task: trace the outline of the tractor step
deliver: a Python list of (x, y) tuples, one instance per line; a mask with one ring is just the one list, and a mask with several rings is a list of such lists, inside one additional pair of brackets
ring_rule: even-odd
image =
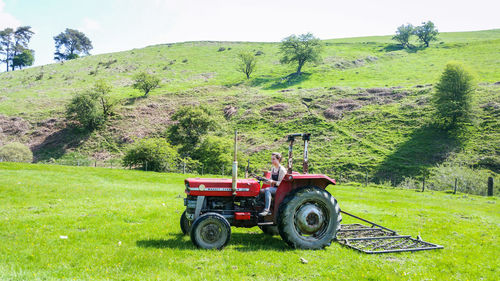
[(353, 215), (343, 211), (341, 211), (342, 213), (372, 225), (369, 226), (358, 223), (341, 225), (341, 228), (337, 234), (336, 241), (340, 244), (368, 254), (373, 254), (415, 251), (442, 249), (443, 246), (423, 241), (419, 238), (413, 238), (408, 235), (398, 235), (396, 231), (384, 227)]
[(256, 224), (259, 226), (274, 225), (274, 224), (271, 220), (271, 222), (260, 222)]

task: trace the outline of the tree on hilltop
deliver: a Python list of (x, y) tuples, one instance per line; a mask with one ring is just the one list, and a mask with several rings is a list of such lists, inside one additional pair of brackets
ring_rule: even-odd
[(301, 74), (301, 70), (305, 63), (310, 62), (317, 62), (320, 60), (320, 56), (322, 49), (322, 45), (320, 39), (315, 37), (311, 33), (307, 33), (298, 36), (292, 35), (283, 39), (280, 47), (280, 51), (283, 55), (280, 61), (283, 64), (293, 63), (297, 63), (297, 69), (296, 74), (299, 75)]
[(422, 43), (424, 43), (426, 47), (430, 47), (429, 46), (430, 41), (436, 41), (439, 33), (437, 29), (435, 27), (433, 22), (429, 21), (427, 22), (423, 22), (422, 25), (414, 28), (414, 33)]
[(144, 92), (144, 97), (148, 96), (149, 92), (156, 88), (160, 88), (160, 79), (157, 77), (153, 75), (146, 72), (142, 72), (137, 74), (134, 76), (134, 82), (133, 87), (134, 89), (138, 89)]
[[(0, 31), (0, 54), (3, 54), (5, 56), (2, 62), (6, 63), (7, 68), (6, 71), (9, 71), (9, 67), (13, 70), (17, 67), (27, 66), (32, 65), (34, 58), (34, 52), (28, 49), (28, 45), (31, 39), (34, 34), (30, 26), (21, 26), (15, 29), (11, 28), (6, 28)], [(16, 59), (16, 63), (14, 63), (14, 59)]]
[(65, 31), (54, 37), (55, 44), (56, 50), (54, 60), (61, 61), (75, 59), (82, 55), (89, 55), (90, 51), (93, 47), (91, 41), (84, 33), (74, 29), (67, 28)]
[(412, 35), (413, 35), (414, 29), (413, 25), (409, 24), (405, 25), (402, 25), (397, 28), (396, 35), (394, 35), (392, 39), (400, 43), (404, 49), (405, 48), (407, 47), (410, 48), (411, 46), (409, 42), (409, 41)]
[(16, 69), (14, 68), (17, 67), (21, 69), (24, 67), (33, 65), (34, 59), (34, 50), (26, 49), (21, 52), (21, 53), (14, 56), (12, 60), (12, 69)]
[(238, 70), (246, 75), (247, 79), (249, 79), (252, 72), (255, 70), (256, 62), (257, 61), (255, 57), (252, 53), (247, 52), (243, 52), (237, 55), (240, 60), (240, 63), (237, 68)]

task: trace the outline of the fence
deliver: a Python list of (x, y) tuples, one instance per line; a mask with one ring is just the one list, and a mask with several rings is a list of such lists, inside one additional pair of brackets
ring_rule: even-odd
[[(497, 184), (495, 189), (494, 183), (500, 181), (499, 175), (488, 176), (482, 175), (468, 178), (461, 174), (453, 174), (447, 175), (424, 172), (419, 175), (412, 177), (405, 177), (395, 173), (391, 174), (387, 173), (376, 173), (371, 169), (367, 168), (355, 169), (340, 169), (336, 166), (329, 169), (311, 166), (309, 173), (324, 174), (336, 180), (338, 184), (355, 184), (361, 186), (375, 185), (382, 186), (387, 186), (419, 190), (423, 192), (427, 190), (446, 190), (454, 194), (458, 192), (491, 196), (500, 194), (500, 189)], [(101, 160), (84, 158), (86, 159), (60, 159), (56, 160), (39, 162), (41, 164), (48, 164), (72, 166), (86, 166), (107, 168), (114, 169), (132, 169), (149, 171), (147, 162), (139, 166), (123, 166), (120, 159)], [(172, 165), (165, 167), (164, 172), (202, 175), (207, 174), (207, 170), (211, 175), (231, 176), (231, 165), (222, 165), (216, 168), (212, 167), (205, 167), (200, 163), (192, 163), (180, 161)], [(239, 177), (243, 177), (253, 172), (258, 175), (264, 170), (270, 167), (260, 165), (258, 168), (252, 168), (247, 165), (238, 167)], [(0, 163), (4, 160), (0, 158)]]

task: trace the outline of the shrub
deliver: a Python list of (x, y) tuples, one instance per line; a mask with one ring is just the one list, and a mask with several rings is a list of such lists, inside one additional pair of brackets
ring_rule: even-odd
[(226, 50), (225, 47), (220, 47), (218, 50), (218, 52), (221, 52)]
[(207, 173), (217, 174), (221, 172), (221, 167), (224, 166), (226, 167), (231, 165), (232, 161), (232, 148), (233, 144), (231, 138), (225, 138), (214, 136), (206, 136), (195, 151), (193, 157), (203, 164), (204, 170)]
[(66, 107), (66, 117), (70, 120), (76, 121), (87, 130), (92, 130), (97, 129), (103, 125), (105, 121), (105, 117), (99, 107), (99, 103), (95, 96), (90, 92), (82, 92), (77, 94), (72, 98), (70, 102)]
[(471, 104), (472, 94), (474, 90), (472, 75), (460, 64), (453, 62), (447, 64), (445, 69), (439, 81), (435, 87), (436, 91), (433, 101), (434, 106), (437, 112), (437, 123), (444, 129), (451, 129), (456, 128), (470, 121), (471, 113)]
[(25, 145), (21, 143), (16, 142), (12, 142), (12, 143), (5, 144), (4, 146), (0, 147), (0, 161), (19, 162), (32, 162), (33, 160), (33, 155), (30, 149)]
[(198, 144), (203, 135), (217, 127), (217, 123), (212, 117), (208, 109), (204, 107), (194, 107), (186, 106), (180, 108), (176, 113), (172, 115), (171, 119), (178, 122), (168, 129), (167, 133), (169, 141), (174, 145), (181, 145), (180, 152), (182, 156), (186, 156), (190, 154)]
[(164, 138), (145, 138), (134, 144), (126, 153), (123, 159), (123, 166), (140, 166), (144, 170), (161, 172), (170, 170), (174, 167), (178, 158), (178, 154), (175, 148), (168, 143)]

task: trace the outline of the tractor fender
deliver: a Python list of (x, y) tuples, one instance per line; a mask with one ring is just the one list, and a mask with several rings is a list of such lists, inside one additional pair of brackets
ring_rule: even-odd
[(292, 191), (298, 188), (309, 186), (315, 186), (325, 190), (329, 184), (336, 185), (336, 180), (332, 179), (325, 175), (319, 174), (292, 174), (287, 174), (282, 181), (276, 192), (275, 197), (273, 214), (275, 214), (273, 219), (276, 224), (278, 211), (279, 206), (285, 197)]

